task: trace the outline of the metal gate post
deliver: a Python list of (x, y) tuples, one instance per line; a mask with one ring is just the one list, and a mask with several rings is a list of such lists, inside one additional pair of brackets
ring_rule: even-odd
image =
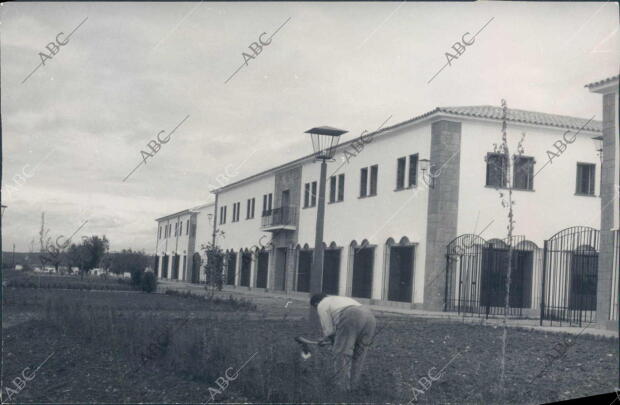
[(545, 292), (546, 274), (548, 246), (548, 242), (546, 239), (544, 242), (543, 258), (542, 275), (541, 297), (540, 312), (540, 326), (542, 326), (543, 322), (545, 302)]
[(446, 271), (445, 278), (444, 299), (444, 312), (447, 312), (448, 292), (448, 275), (450, 263), (449, 254), (446, 254)]

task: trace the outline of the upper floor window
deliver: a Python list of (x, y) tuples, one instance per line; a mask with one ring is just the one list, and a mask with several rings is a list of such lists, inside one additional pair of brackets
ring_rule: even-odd
[(183, 232), (182, 234), (183, 230), (183, 223), (184, 222), (180, 221), (179, 226), (179, 236), (182, 236)]
[(158, 231), (158, 239), (161, 239), (161, 236), (162, 228), (163, 227), (159, 226)]
[(174, 235), (175, 237), (177, 236), (178, 228), (178, 223), (179, 222), (175, 223), (175, 231)]
[(362, 168), (360, 174), (360, 197), (366, 197), (367, 195), (368, 172), (368, 168)]
[(233, 204), (233, 211), (232, 218), (232, 222), (237, 222), (239, 221), (240, 213), (240, 202), (237, 202)]
[(595, 170), (596, 166), (595, 164), (581, 163), (577, 163), (576, 194), (585, 195), (595, 195)]
[(409, 168), (407, 171), (407, 157), (402, 157), (397, 160), (397, 168), (396, 189), (399, 190), (405, 188), (405, 184), (407, 184), (407, 187), (412, 187), (417, 185), (418, 156), (418, 154), (414, 154), (409, 156)]
[(272, 193), (268, 193), (268, 194), (263, 195), (263, 208), (262, 210), (263, 216), (267, 215), (271, 212), (272, 206)]
[(486, 185), (497, 188), (502, 188), (506, 187), (506, 182), (507, 162), (505, 154), (493, 153), (488, 153), (486, 157)]
[(312, 207), (316, 206), (317, 186), (317, 182), (315, 181), (310, 183), (306, 183), (304, 187), (304, 208)]
[(408, 187), (412, 187), (417, 185), (418, 161), (418, 154), (413, 154), (409, 156), (409, 168)]
[(378, 165), (374, 165), (369, 168), (362, 168), (360, 174), (360, 197), (375, 196), (377, 193), (378, 169)]
[(189, 218), (186, 223), (186, 235), (189, 235)]
[(343, 201), (344, 197), (344, 188), (345, 174), (340, 174), (337, 176), (330, 176), (330, 187), (329, 202), (331, 203)]
[(255, 214), (255, 198), (252, 198), (247, 200), (246, 215), (246, 219), (253, 219)]
[(226, 222), (226, 206), (222, 206), (221, 208), (220, 206), (220, 224), (225, 224)]
[(533, 168), (535, 161), (533, 157), (520, 156), (514, 158), (513, 179), (513, 186), (515, 189), (528, 190), (533, 190), (533, 183), (534, 175)]

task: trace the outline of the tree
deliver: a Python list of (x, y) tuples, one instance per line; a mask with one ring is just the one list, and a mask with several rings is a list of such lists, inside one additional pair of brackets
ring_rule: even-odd
[[(45, 225), (44, 212), (42, 212), (41, 219), (41, 228), (39, 232), (40, 249), (39, 259), (43, 268), (47, 264), (54, 266), (56, 273), (58, 273), (59, 266), (65, 261), (65, 252), (67, 244), (61, 245), (57, 243), (52, 243), (52, 238), (49, 234), (49, 229), (45, 229)], [(34, 238), (31, 244), (34, 245)]]
[(83, 269), (83, 271), (87, 272), (94, 268), (98, 268), (100, 265), (103, 258), (109, 249), (109, 242), (105, 236), (105, 234), (101, 239), (98, 235), (94, 235), (90, 237), (83, 237), (83, 241), (82, 244), (88, 252), (88, 259)]
[(109, 267), (110, 271), (116, 274), (131, 273), (132, 285), (139, 286), (142, 280), (143, 273), (149, 262), (149, 257), (142, 251), (133, 251), (130, 249), (123, 249), (121, 252), (111, 253), (107, 255), (104, 259), (105, 262), (109, 262), (110, 266)]
[(515, 222), (513, 208), (516, 203), (513, 199), (513, 178), (514, 164), (524, 153), (523, 142), (525, 138), (525, 134), (523, 133), (517, 145), (517, 152), (511, 156), (507, 138), (507, 106), (506, 102), (503, 98), (501, 101), (502, 109), (502, 142), (495, 151), (503, 155), (506, 162), (506, 167), (502, 171), (503, 183), (507, 192), (506, 197), (503, 191), (499, 193), (501, 200), (502, 207), (507, 208), (508, 225), (507, 226), (507, 239), (508, 251), (506, 267), (505, 303), (503, 322), (502, 349), (502, 360), (500, 370), (500, 389), (503, 393), (504, 388), (506, 344), (507, 332), (507, 317), (510, 305), (510, 290), (512, 266), (512, 258), (514, 247), (513, 240), (514, 226)]
[(204, 267), (206, 275), (207, 289), (210, 289), (210, 294), (212, 299), (216, 289), (221, 292), (223, 284), (223, 262), (224, 254), (220, 247), (209, 241), (206, 245), (202, 245), (201, 248), (205, 253), (207, 259)]
[(88, 270), (85, 270), (91, 260), (89, 250), (82, 244), (77, 245), (72, 243), (67, 252), (67, 260), (69, 267), (78, 267), (81, 273)]
[(50, 243), (51, 238), (49, 235), (49, 229), (45, 230), (45, 216), (43, 211), (41, 217), (41, 227), (39, 233), (40, 250), (39, 259), (41, 263), (42, 268), (49, 263), (49, 259), (46, 252)]

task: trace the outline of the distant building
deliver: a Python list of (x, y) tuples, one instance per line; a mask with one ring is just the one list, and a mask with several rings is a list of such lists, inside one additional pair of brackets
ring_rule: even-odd
[(156, 244), (156, 257), (154, 271), (160, 278), (185, 281), (197, 283), (204, 279), (204, 272), (201, 268), (204, 260), (204, 254), (200, 250), (201, 246), (211, 240), (212, 229), (212, 220), (214, 213), (214, 203), (209, 203), (162, 217), (157, 219), (158, 225)]

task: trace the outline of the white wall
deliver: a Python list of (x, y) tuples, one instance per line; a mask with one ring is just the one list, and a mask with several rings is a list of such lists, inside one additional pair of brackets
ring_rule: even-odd
[[(182, 256), (186, 255), (189, 242), (189, 236), (187, 230), (187, 222), (190, 218), (190, 213), (184, 213), (158, 222), (158, 227), (156, 232), (159, 232), (159, 227), (162, 226), (161, 238), (157, 240), (156, 256), (162, 256), (165, 254), (169, 255), (168, 274), (168, 279), (172, 279), (172, 260), (171, 258), (175, 253), (180, 255), (179, 264), (179, 269), (178, 276), (180, 280), (186, 272), (183, 268), (183, 260)], [(183, 222), (181, 233), (177, 232), (175, 237), (175, 224)], [(171, 225), (170, 233), (167, 238), (164, 237), (165, 233), (164, 230), (167, 224)], [(160, 260), (158, 271), (160, 275), (164, 264)], [(186, 260), (186, 267), (187, 265), (187, 258)]]
[[(358, 245), (366, 238), (371, 245), (376, 245), (372, 298), (381, 299), (383, 283), (385, 244), (388, 238), (393, 238), (397, 242), (405, 235), (412, 243), (420, 243), (416, 249), (414, 283), (414, 302), (422, 302), (423, 295), (426, 228), (428, 195), (419, 171), (417, 188), (395, 191), (397, 163), (398, 158), (418, 153), (419, 159), (428, 158), (430, 154), (430, 124), (418, 123), (374, 139), (357, 154), (351, 145), (345, 149), (358, 156), (349, 156), (349, 163), (345, 163), (335, 174), (345, 173), (345, 189), (343, 202), (329, 204), (329, 177), (343, 162), (343, 153), (336, 154), (336, 162), (328, 162), (327, 173), (324, 241), (328, 246), (332, 241), (344, 248), (341, 253), (344, 258), (341, 267), (340, 281), (341, 287), (347, 278), (349, 247), (354, 239)], [(310, 247), (314, 246), (317, 207), (300, 209), (299, 242), (301, 246), (307, 243)], [(360, 198), (360, 169), (375, 164), (379, 164), (377, 196)], [(305, 164), (302, 169), (301, 200), (296, 204), (303, 207), (303, 192), (305, 183), (319, 180), (320, 163)]]
[[(269, 175), (222, 192), (218, 195), (217, 222), (217, 227), (224, 232), (224, 236), (217, 236), (217, 243), (223, 250), (232, 249), (237, 251), (243, 248), (249, 248), (259, 245), (259, 240), (262, 236), (266, 236), (261, 241), (263, 245), (267, 244), (271, 237), (271, 233), (261, 231), (262, 209), (262, 195), (274, 192), (275, 184), (275, 176), (271, 174)], [(255, 198), (255, 205), (254, 218), (250, 220), (246, 219), (246, 206), (248, 198)], [(239, 222), (232, 222), (233, 214), (233, 203), (240, 202), (240, 211)], [(227, 206), (226, 224), (220, 225), (220, 207)], [(275, 195), (273, 202), (275, 205)]]
[[(515, 228), (514, 235), (523, 235), (541, 247), (544, 241), (563, 229), (571, 226), (584, 225), (598, 229), (600, 225), (600, 200), (599, 196), (600, 168), (600, 161), (592, 138), (596, 133), (582, 131), (559, 157), (554, 157), (551, 162), (534, 177), (533, 191), (521, 191), (517, 190), (513, 192)], [(462, 120), (461, 166), (459, 200), (458, 235), (469, 233), (479, 234), (490, 222), (491, 224), (480, 236), (487, 240), (494, 238), (503, 239), (507, 237), (507, 209), (502, 207), (499, 192), (493, 188), (486, 187), (486, 163), (484, 159), (487, 152), (492, 152), (494, 143), (501, 144), (501, 125), (497, 122), (486, 122)], [(543, 128), (509, 123), (507, 131), (510, 153), (516, 153), (516, 147), (523, 131), (527, 134), (523, 143), (524, 156), (533, 156), (535, 160), (534, 174), (549, 161), (547, 150), (559, 154), (553, 143), (562, 139), (566, 129)], [(577, 162), (591, 163), (596, 164), (596, 178), (595, 197), (575, 195)], [(570, 140), (575, 136), (575, 129), (565, 136)]]

